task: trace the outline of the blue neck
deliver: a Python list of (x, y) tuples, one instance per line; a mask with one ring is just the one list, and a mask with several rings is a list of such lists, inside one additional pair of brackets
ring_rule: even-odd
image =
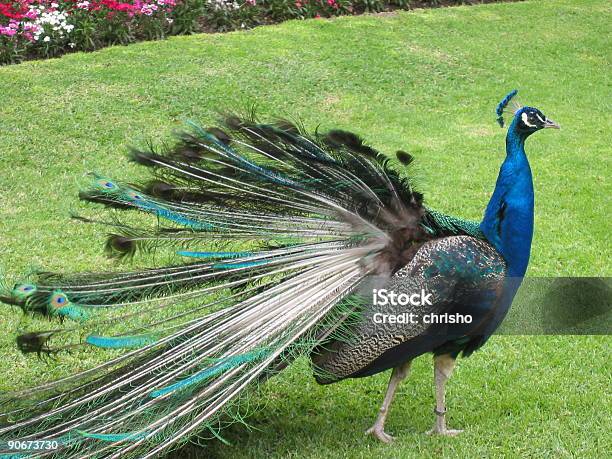
[(515, 118), (508, 130), (506, 141), (506, 157), (500, 169), (494, 192), (484, 214), (480, 227), (489, 242), (493, 245), (506, 261), (508, 270), (507, 274), (511, 277), (523, 277), (527, 269), (533, 232), (534, 214), (534, 192), (531, 171), (524, 149), (525, 140), (528, 135), (517, 130), (517, 119)]

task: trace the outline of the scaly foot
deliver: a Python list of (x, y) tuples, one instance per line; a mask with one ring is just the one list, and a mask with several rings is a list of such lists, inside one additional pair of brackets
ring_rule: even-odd
[(437, 426), (426, 432), (429, 435), (434, 435), (455, 436), (463, 432), (463, 430), (449, 429), (443, 428), (445, 429), (439, 429)]
[(394, 437), (384, 432), (383, 428), (382, 427), (375, 424), (375, 425), (366, 431), (366, 435), (372, 435), (384, 443), (390, 443), (394, 441), (395, 439)]

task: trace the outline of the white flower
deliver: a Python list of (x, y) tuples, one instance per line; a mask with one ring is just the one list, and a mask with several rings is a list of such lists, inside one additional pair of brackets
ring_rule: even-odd
[(216, 9), (220, 9), (233, 10), (238, 9), (240, 6), (237, 1), (233, 0), (207, 0), (208, 3)]
[(71, 48), (75, 48), (76, 44), (71, 42), (72, 43), (68, 43), (68, 46)]
[(43, 40), (44, 42), (48, 42), (52, 39), (48, 36), (45, 36)]

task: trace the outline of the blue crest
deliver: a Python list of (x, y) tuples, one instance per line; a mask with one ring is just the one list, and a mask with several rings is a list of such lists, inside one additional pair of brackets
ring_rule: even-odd
[(504, 123), (503, 114), (504, 110), (510, 101), (519, 91), (515, 89), (508, 93), (500, 102), (496, 107), (497, 121), (502, 128), (504, 127)]

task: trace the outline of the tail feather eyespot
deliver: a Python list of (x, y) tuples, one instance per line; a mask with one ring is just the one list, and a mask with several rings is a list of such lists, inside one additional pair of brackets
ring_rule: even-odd
[(102, 191), (107, 193), (112, 192), (119, 190), (119, 186), (115, 183), (105, 178), (98, 178), (95, 182), (96, 187)]
[(70, 302), (68, 298), (63, 292), (57, 291), (52, 294), (50, 299), (49, 302), (49, 306), (54, 309), (57, 309), (68, 306)]

